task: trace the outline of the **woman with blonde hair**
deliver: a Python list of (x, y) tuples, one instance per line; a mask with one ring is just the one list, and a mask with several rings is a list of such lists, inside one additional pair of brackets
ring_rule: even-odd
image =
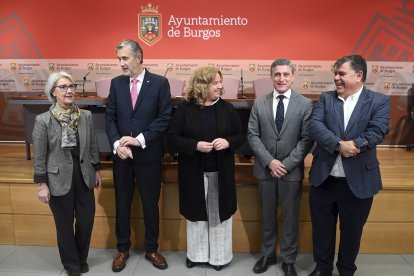
[(187, 220), (187, 252), (186, 267), (191, 268), (199, 264), (209, 263), (215, 270), (220, 270), (232, 260), (232, 216), (237, 209), (234, 155), (236, 149), (244, 142), (245, 138), (239, 116), (231, 104), (221, 99), (221, 96), (224, 92), (222, 81), (223, 77), (222, 73), (214, 67), (203, 67), (196, 70), (184, 95), (184, 100), (178, 107), (174, 114), (168, 134), (169, 139), (172, 145), (178, 153), (179, 200), (180, 212)]

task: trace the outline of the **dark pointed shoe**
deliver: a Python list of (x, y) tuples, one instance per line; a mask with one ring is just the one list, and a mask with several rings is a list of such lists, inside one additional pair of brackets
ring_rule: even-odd
[(210, 265), (217, 271), (219, 271), (223, 269), (224, 265)]
[(266, 271), (270, 265), (272, 265), (276, 264), (276, 257), (274, 256), (270, 257), (262, 256), (256, 263), (253, 269), (253, 272), (256, 273), (262, 273)]
[(328, 273), (320, 272), (322, 271), (317, 270), (317, 268), (315, 268), (312, 273), (309, 274), (309, 276), (332, 276), (332, 272)]
[(197, 265), (197, 263), (192, 261), (187, 257), (186, 260), (186, 267), (188, 268), (192, 268)]
[(282, 269), (284, 273), (285, 276), (297, 276), (296, 269), (295, 271), (294, 263), (283, 263), (282, 265)]

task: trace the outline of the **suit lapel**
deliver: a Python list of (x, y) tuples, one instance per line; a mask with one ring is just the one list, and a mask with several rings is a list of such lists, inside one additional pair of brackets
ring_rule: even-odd
[(339, 99), (337, 94), (335, 92), (333, 99), (333, 109), (336, 116), (336, 118), (340, 127), (340, 129), (341, 137), (343, 137), (344, 131), (344, 116), (343, 101)]
[(283, 124), (281, 129), (280, 134), (283, 133), (289, 123), (289, 122), (293, 116), (294, 111), (297, 109), (298, 103), (298, 95), (292, 91), (291, 94), (291, 98), (289, 99), (289, 103), (286, 111)]
[(268, 116), (269, 123), (272, 127), (276, 134), (278, 134), (278, 132), (276, 128), (274, 115), (273, 112), (273, 92), (267, 95), (266, 96), (264, 103), (265, 112), (267, 113), (267, 118)]
[(85, 149), (86, 141), (86, 120), (85, 116), (81, 116), (85, 114), (81, 112), (80, 122), (79, 123), (78, 130), (79, 138), (80, 152), (80, 156), (81, 158)]
[(124, 76), (124, 77), (120, 83), (121, 87), (119, 91), (116, 92), (122, 94), (122, 99), (125, 99), (125, 107), (128, 106), (131, 112), (133, 111), (132, 107), (131, 94), (130, 89), (131, 91), (130, 84), (130, 77), (126, 76)]

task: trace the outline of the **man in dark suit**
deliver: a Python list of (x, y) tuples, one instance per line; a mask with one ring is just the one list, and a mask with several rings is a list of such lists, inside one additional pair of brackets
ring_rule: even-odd
[(114, 154), (113, 161), (113, 174), (115, 190), (116, 210), (116, 232), (118, 253), (113, 261), (112, 268), (113, 272), (119, 272), (125, 267), (131, 244), (130, 212), (134, 189), (136, 181), (141, 197), (144, 216), (145, 232), (145, 258), (152, 262), (154, 266), (160, 269), (167, 269), (167, 263), (164, 257), (158, 253), (159, 223), (159, 212), (158, 203), (160, 194), (161, 178), (161, 160), (163, 155), (161, 135), (167, 130), (170, 121), (172, 108), (171, 103), (170, 87), (166, 78), (151, 73), (143, 67), (143, 50), (136, 41), (126, 39), (116, 46), (116, 53), (124, 75), (112, 79), (107, 103), (106, 116), (106, 132)]
[(313, 233), (313, 253), (317, 268), (309, 275), (314, 276), (332, 275), (335, 247), (337, 218), (340, 218), (340, 240), (338, 258), (336, 265), (341, 276), (353, 275), (356, 270), (355, 262), (359, 249), (363, 227), (368, 217), (374, 196), (382, 187), (379, 165), (376, 152), (376, 146), (381, 143), (388, 132), (388, 128), (390, 117), (390, 99), (386, 95), (366, 89), (363, 85), (366, 79), (367, 65), (363, 57), (355, 54), (338, 59), (334, 65), (334, 80), (337, 90), (328, 92), (322, 94), (311, 116), (310, 133), (317, 145), (313, 153), (313, 160), (309, 176), (311, 185), (310, 192), (310, 205)]
[(278, 59), (271, 64), (271, 79), (275, 89), (268, 94), (256, 100), (252, 108), (248, 125), (248, 133), (247, 137), (249, 144), (255, 155), (254, 175), (257, 179), (262, 210), (262, 256), (252, 270), (256, 273), (264, 273), (270, 265), (276, 263), (275, 245), (278, 237), (277, 212), (278, 204), (282, 207), (283, 230), (280, 236), (280, 255), (283, 263), (282, 268), (285, 276), (297, 276), (294, 265), (297, 254), (299, 235), (298, 221), (304, 173), (304, 159), (314, 143), (308, 133), (308, 124), (312, 109), (312, 104), (311, 100), (294, 92), (291, 88), (294, 78), (294, 65), (289, 59)]

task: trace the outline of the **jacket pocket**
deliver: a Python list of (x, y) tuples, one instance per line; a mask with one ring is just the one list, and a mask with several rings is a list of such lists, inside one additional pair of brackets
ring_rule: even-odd
[(369, 170), (373, 169), (374, 168), (379, 167), (379, 163), (378, 160), (374, 160), (376, 161), (367, 162), (366, 164), (366, 168)]
[(47, 166), (47, 172), (54, 173), (58, 173), (59, 171), (59, 167), (49, 166)]

